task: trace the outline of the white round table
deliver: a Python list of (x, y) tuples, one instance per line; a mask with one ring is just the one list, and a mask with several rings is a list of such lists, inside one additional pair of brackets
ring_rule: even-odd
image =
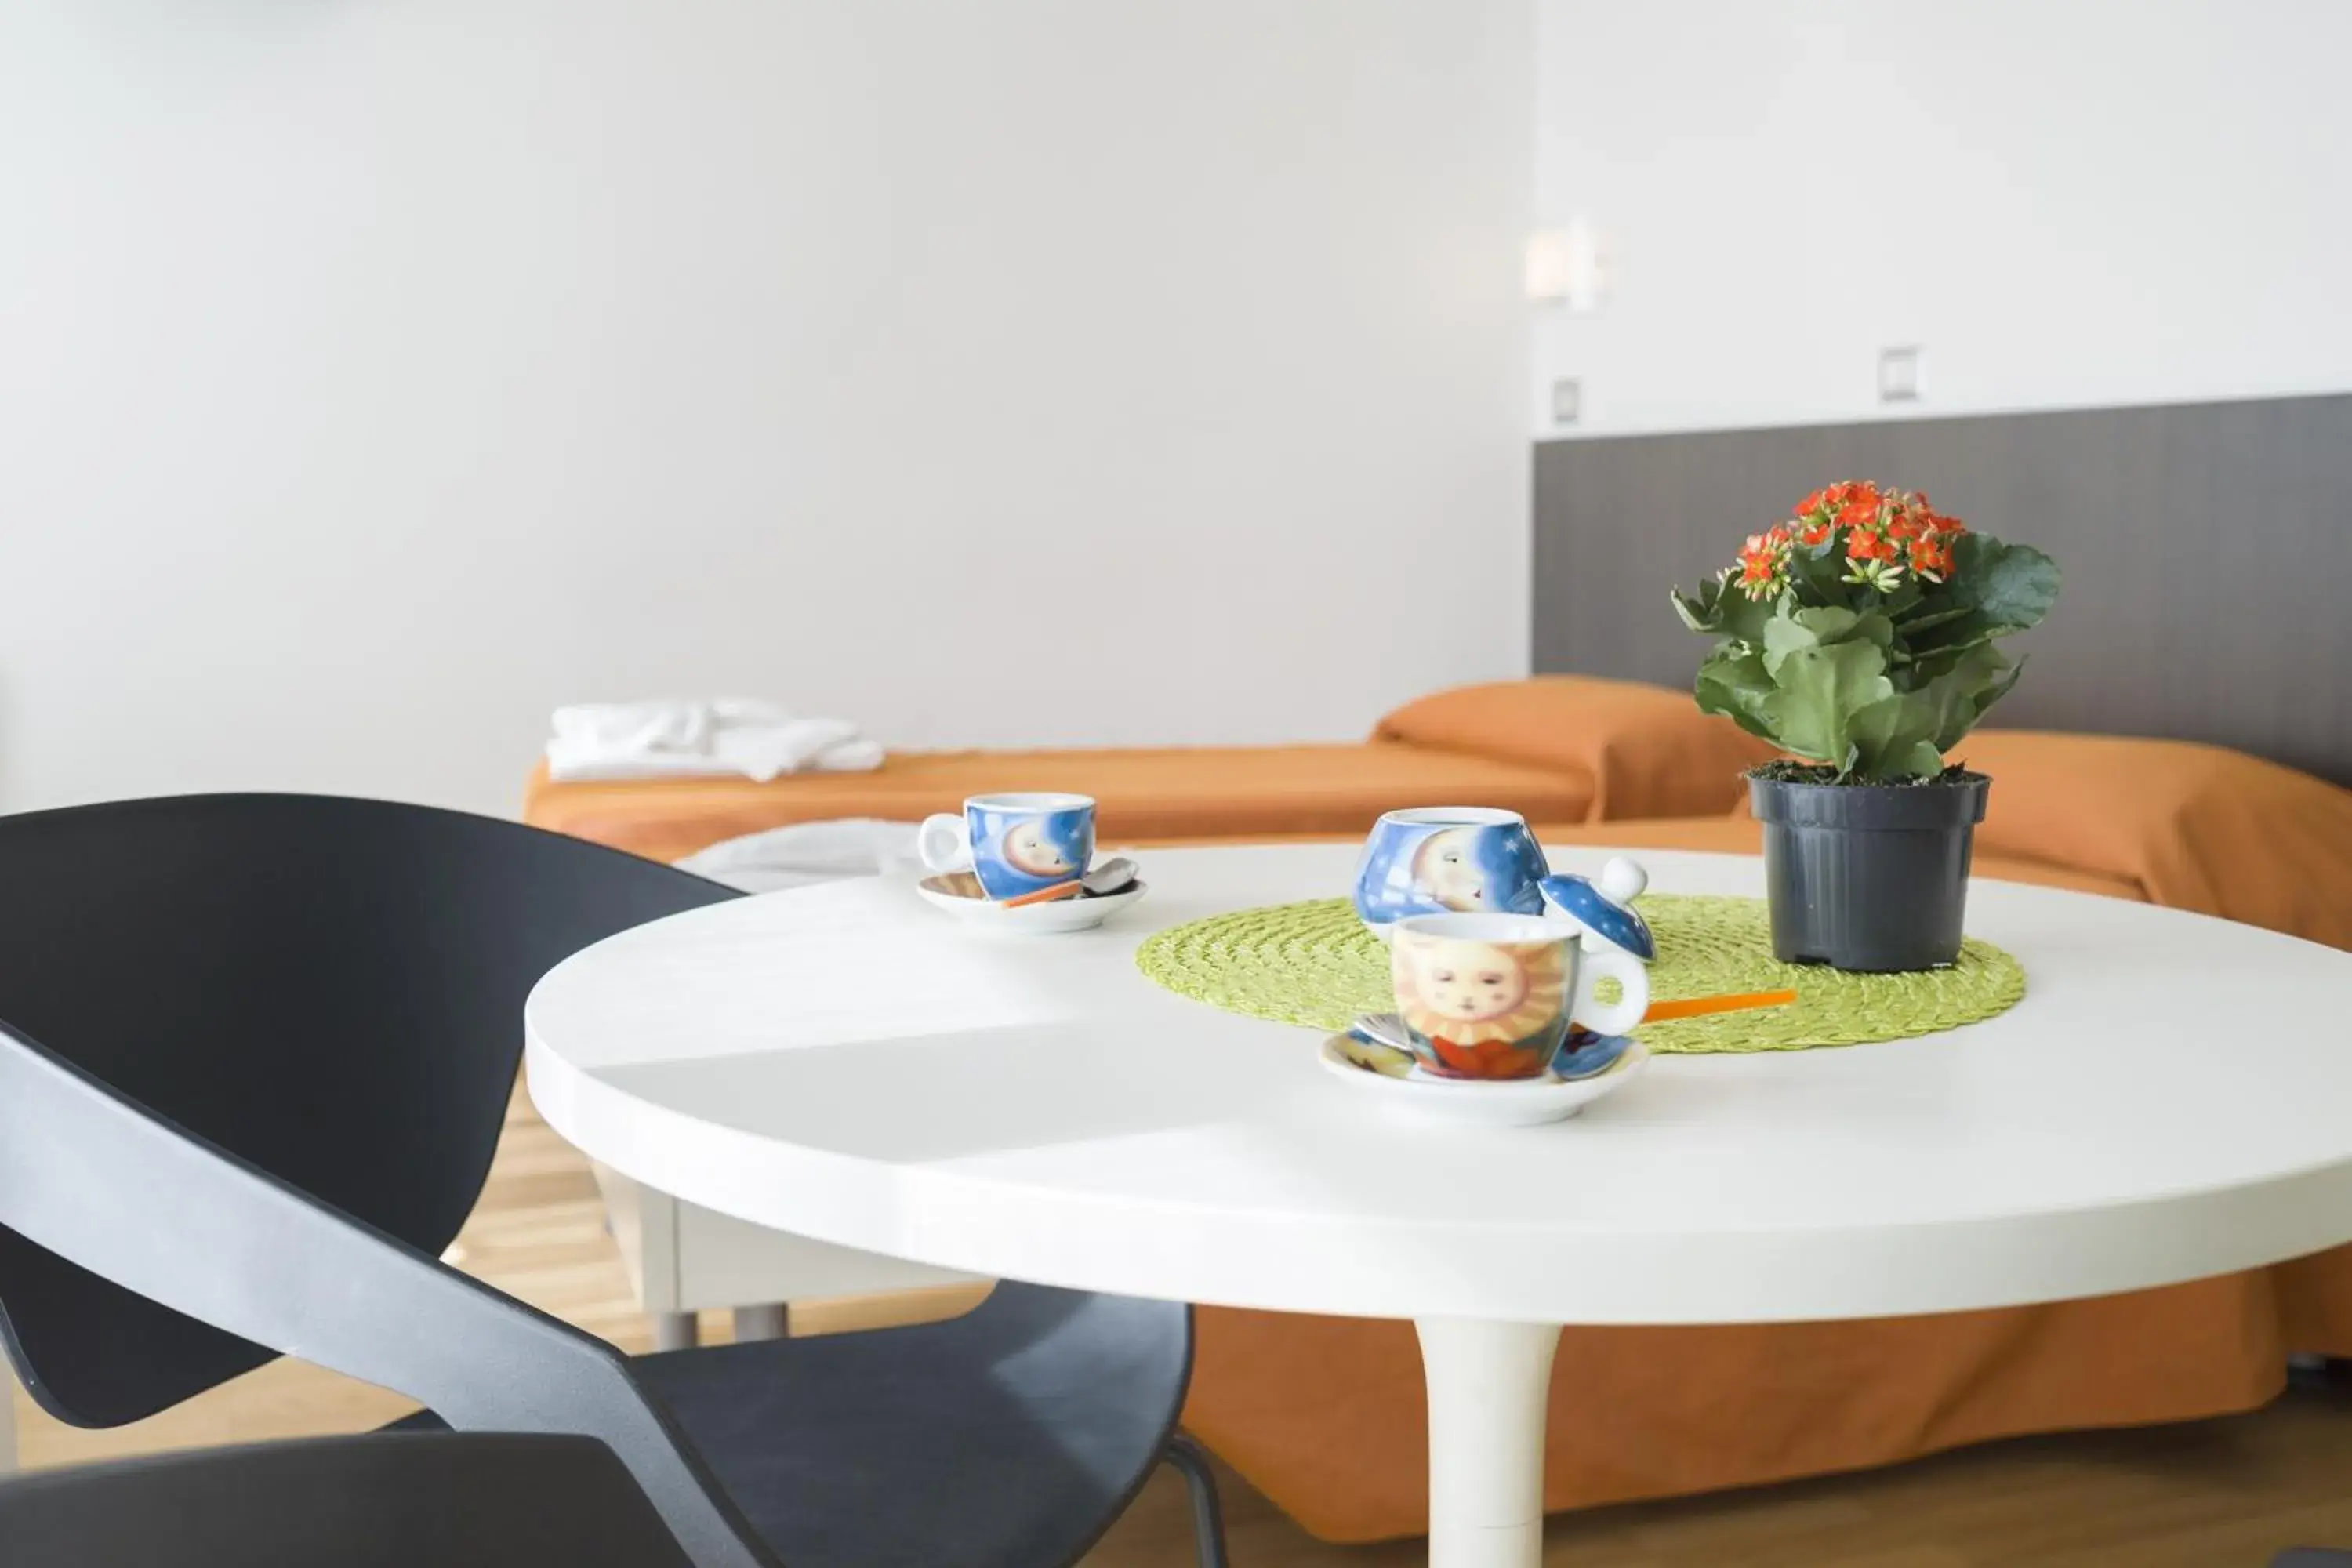
[[(2117, 900), (1982, 881), (1971, 889), (1969, 928), (2021, 957), (2030, 994), (2000, 1018), (1928, 1038), (1807, 1052), (1661, 1058), (1622, 1091), (1561, 1125), (1483, 1132), (1385, 1118), (1319, 1066), (1318, 1032), (1241, 1017), (1166, 993), (1134, 968), (1133, 949), (1150, 931), (1222, 910), (1344, 891), (1357, 851), (1342, 845), (1154, 852), (1148, 897), (1115, 927), (1032, 941), (978, 934), (923, 906), (908, 885), (866, 879), (745, 900), (664, 920), (595, 944), (549, 973), (527, 1006), (529, 1087), (547, 1122), (593, 1157), (656, 1189), (741, 1219), (843, 1245), (991, 1276), (1197, 1303), (1414, 1320), (1430, 1393), (1432, 1562), (1444, 1568), (1518, 1568), (1539, 1560), (1545, 1395), (1561, 1324), (1756, 1322), (1906, 1314), (2044, 1301), (2172, 1282), (2272, 1262), (2352, 1239), (2352, 956), (2255, 929)], [(1760, 894), (1759, 860), (1637, 850), (1660, 891)], [(1555, 868), (1595, 871), (1607, 850), (1556, 850)]]

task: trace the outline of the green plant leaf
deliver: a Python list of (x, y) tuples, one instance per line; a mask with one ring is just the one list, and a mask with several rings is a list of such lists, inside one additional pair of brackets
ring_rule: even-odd
[(1858, 710), (1853, 716), (1854, 771), (1857, 776), (1874, 782), (1908, 776), (1922, 776), (1916, 765), (1922, 747), (1935, 761), (1927, 772), (1940, 771), (1940, 759), (1931, 743), (1936, 718), (1932, 704), (1919, 692), (1897, 691)]
[[(1973, 725), (2009, 662), (1988, 640), (1955, 658), (1951, 667), (1932, 678), (1895, 681), (1896, 696), (1862, 710), (1855, 718), (1856, 773), (1872, 780), (1932, 776), (1942, 768), (1941, 753), (1957, 743)], [(1917, 677), (1920, 666), (1906, 673)]]
[(1958, 609), (1956, 614), (1938, 616), (1936, 625), (1916, 630), (1903, 627), (1903, 635), (1916, 656), (1925, 658), (1938, 653), (1956, 650), (1996, 635), (2000, 631), (1979, 608), (1972, 605)]
[(1850, 773), (1857, 752), (1854, 721), (1860, 710), (1894, 694), (1886, 677), (1885, 651), (1869, 640), (1851, 640), (1833, 644), (1788, 645), (1775, 667), (1768, 654), (1766, 663), (1774, 689), (1758, 701), (1759, 711), (1771, 727), (1772, 737), (1787, 751)]
[(1734, 585), (1726, 584), (1723, 595), (1725, 602), (1721, 614), (1725, 630), (1741, 642), (1752, 645), (1760, 644), (1765, 627), (1775, 616), (1776, 608), (1773, 601), (1750, 600)]
[[(1917, 614), (1900, 619), (1900, 630), (1906, 638), (1918, 636), (1927, 630), (1979, 612), (1973, 605), (1948, 605), (1925, 614)], [(1921, 601), (1921, 607), (1925, 607), (1931, 601)]]
[(1981, 647), (1961, 664), (1922, 689), (1919, 696), (1928, 706), (1933, 721), (1929, 739), (1940, 752), (1958, 745), (1973, 727), (1979, 710), (1979, 699), (1998, 676), (1999, 668), (2007, 665), (2004, 657), (1988, 644)]
[(1933, 778), (1943, 771), (1943, 758), (1931, 742), (1922, 742), (1906, 756), (1891, 759), (1891, 771), (1885, 777)]
[(1696, 595), (1685, 595), (1677, 590), (1671, 594), (1675, 608), (1685, 626), (1702, 634), (1725, 637), (1749, 643), (1760, 642), (1763, 626), (1775, 614), (1772, 603), (1749, 600), (1734, 584), (1719, 577), (1704, 580)]
[(2039, 623), (2051, 610), (2061, 584), (2061, 570), (2048, 555), (2032, 547), (2008, 544), (1989, 534), (1968, 534), (1956, 542), (1951, 583), (1957, 601), (1980, 610), (1990, 626), (2010, 631), (2024, 630)]
[(1858, 639), (1872, 641), (1884, 648), (1891, 645), (1894, 634), (1893, 621), (1877, 610), (1859, 611), (1841, 606), (1811, 606), (1791, 609), (1785, 617), (1812, 635), (1813, 639), (1823, 645)]
[(1914, 684), (1924, 685), (1939, 679), (1972, 658), (1999, 637), (2011, 634), (1978, 626), (1960, 640), (1914, 647)]
[(1671, 598), (1679, 616), (1692, 630), (1707, 634), (1723, 633), (1723, 601), (1729, 585), (1722, 576), (1703, 579), (1696, 594), (1685, 595), (1678, 588), (1671, 591)]
[[(1969, 729), (1980, 721), (1987, 710), (2014, 688), (2022, 673), (2026, 661), (2021, 656), (2004, 677), (1998, 678), (1977, 696), (1974, 702), (1974, 712), (1969, 722)], [(1956, 737), (1949, 744), (1957, 744), (1959, 737)]]
[(1841, 642), (1852, 636), (1858, 617), (1850, 610), (1833, 606), (1790, 606), (1763, 626), (1762, 647), (1766, 670), (1777, 678), (1781, 662), (1793, 651)]
[(1760, 708), (1761, 700), (1773, 689), (1759, 653), (1727, 643), (1720, 646), (1702, 663), (1695, 679), (1695, 698), (1702, 711), (1725, 715), (1748, 732), (1777, 743), (1777, 739)]
[(1768, 676), (1777, 679), (1783, 662), (1796, 651), (1822, 647), (1822, 639), (1818, 634), (1792, 616), (1781, 616), (1770, 621), (1765, 627), (1761, 658)]
[(1849, 607), (1854, 599), (1854, 590), (1843, 581), (1843, 555), (1834, 535), (1831, 539), (1814, 546), (1797, 545), (1790, 550), (1788, 562), (1789, 579), (1800, 603), (1817, 607)]
[(1790, 611), (1788, 617), (1811, 631), (1821, 642), (1827, 643), (1843, 640), (1852, 635), (1860, 618), (1856, 612), (1843, 606), (1800, 606)]
[(1677, 589), (1670, 590), (1670, 598), (1679, 617), (1691, 631), (1711, 635), (1720, 629), (1719, 619), (1703, 598), (1685, 595)]

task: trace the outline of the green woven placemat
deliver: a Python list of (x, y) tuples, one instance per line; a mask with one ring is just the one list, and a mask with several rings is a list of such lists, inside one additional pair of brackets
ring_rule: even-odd
[[(2012, 955), (1971, 938), (1951, 968), (1917, 973), (1860, 974), (1779, 963), (1771, 956), (1768, 911), (1761, 900), (1661, 895), (1645, 897), (1640, 906), (1655, 936), (1659, 957), (1651, 968), (1654, 1000), (1791, 988), (1800, 994), (1794, 1005), (1643, 1026), (1636, 1034), (1656, 1052), (1703, 1053), (1798, 1049), (1916, 1037), (1991, 1017), (2014, 1005), (2024, 994), (2024, 972)], [(1361, 927), (1347, 900), (1330, 899), (1239, 910), (1163, 930), (1142, 942), (1136, 959), (1145, 975), (1181, 994), (1244, 1015), (1329, 1030), (1344, 1028), (1356, 1015), (1392, 1008), (1387, 949)]]

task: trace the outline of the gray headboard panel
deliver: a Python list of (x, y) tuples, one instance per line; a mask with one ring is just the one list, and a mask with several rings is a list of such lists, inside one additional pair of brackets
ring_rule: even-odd
[(1994, 534), (2040, 545), (2060, 560), (2066, 584), (2049, 622), (2012, 645), (2032, 666), (1991, 721), (2006, 726), (2160, 735), (2222, 743), (2352, 784), (2352, 395), (2283, 399), (1549, 442), (1536, 448), (1534, 568), (1534, 668), (1687, 683), (1706, 646), (1674, 616), (1666, 593), (1729, 563), (1738, 545), (1823, 482), (1859, 477), (1928, 490), (1937, 507)]

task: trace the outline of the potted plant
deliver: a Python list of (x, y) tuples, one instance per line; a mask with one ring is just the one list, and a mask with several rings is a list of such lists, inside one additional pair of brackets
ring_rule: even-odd
[(2059, 568), (2042, 552), (1976, 532), (1931, 509), (1925, 495), (1847, 480), (1807, 496), (1790, 519), (1748, 539), (1736, 565), (1673, 602), (1690, 628), (1719, 639), (1695, 678), (1697, 706), (1728, 718), (1791, 755), (1748, 772), (1751, 808), (1762, 824), (1774, 944), (1779, 958), (1861, 971), (1916, 970), (1951, 963), (1959, 951), (1973, 826), (1982, 819), (1990, 780), (1945, 759), (2022, 672), (1998, 642), (2042, 620), (2060, 588)]

